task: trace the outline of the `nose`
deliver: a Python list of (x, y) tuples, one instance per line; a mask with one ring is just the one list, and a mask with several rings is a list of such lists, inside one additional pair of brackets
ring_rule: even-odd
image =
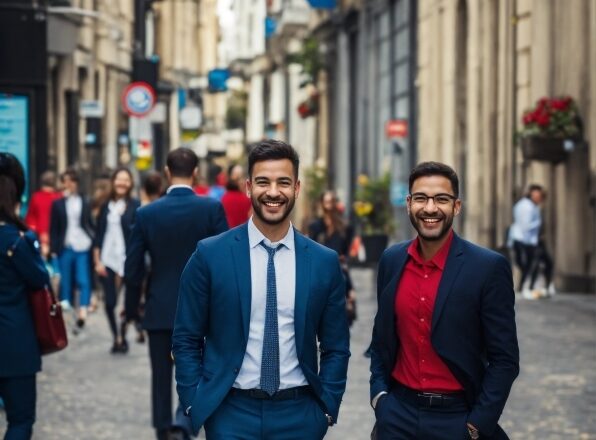
[(274, 182), (270, 184), (270, 185), (267, 192), (268, 196), (272, 197), (276, 197), (280, 192), (277, 183)]
[(432, 213), (438, 211), (437, 205), (435, 203), (434, 198), (431, 198), (429, 197), (425, 206), (424, 209), (425, 212)]

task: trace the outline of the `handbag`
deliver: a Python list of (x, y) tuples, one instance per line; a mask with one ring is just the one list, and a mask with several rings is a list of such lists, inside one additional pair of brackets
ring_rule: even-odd
[[(62, 350), (67, 346), (68, 342), (66, 329), (61, 306), (48, 286), (44, 288), (30, 292), (28, 298), (36, 335), (38, 341), (41, 354), (43, 355)], [(19, 237), (7, 252), (8, 256), (12, 258), (16, 251), (20, 240), (24, 240), (35, 248), (37, 248), (35, 239), (27, 236), (27, 234), (20, 232)], [(0, 227), (4, 224), (0, 222)]]
[(68, 342), (67, 334), (61, 306), (57, 301), (54, 295), (48, 287), (29, 293), (29, 302), (34, 324), (36, 334), (40, 349), (42, 355), (48, 354), (62, 350), (67, 346)]

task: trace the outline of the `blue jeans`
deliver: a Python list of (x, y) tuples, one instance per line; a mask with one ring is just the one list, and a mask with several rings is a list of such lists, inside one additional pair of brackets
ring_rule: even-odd
[(60, 296), (61, 300), (66, 300), (72, 303), (73, 279), (80, 290), (79, 307), (86, 307), (90, 304), (91, 290), (90, 257), (89, 251), (77, 252), (68, 247), (59, 255), (60, 275)]

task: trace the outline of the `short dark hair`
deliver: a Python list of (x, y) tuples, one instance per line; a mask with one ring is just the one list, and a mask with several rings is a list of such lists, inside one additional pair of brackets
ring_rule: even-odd
[(295, 149), (290, 145), (282, 141), (270, 139), (250, 144), (249, 146), (248, 167), (248, 172), (249, 178), (252, 178), (252, 173), (255, 163), (270, 160), (280, 160), (287, 159), (292, 162), (294, 172), (294, 176), (297, 180), (299, 171), (299, 156)]
[(157, 196), (161, 195), (163, 182), (162, 177), (160, 173), (156, 171), (150, 171), (145, 177), (143, 181), (143, 188), (145, 192), (148, 196)]
[(15, 213), (16, 206), (20, 202), (25, 189), (25, 176), (23, 167), (15, 156), (10, 153), (0, 152), (0, 220), (16, 225), (20, 230), (27, 230), (26, 226)]
[(411, 193), (414, 182), (421, 177), (433, 176), (437, 175), (445, 177), (450, 181), (455, 197), (459, 197), (459, 180), (456, 172), (449, 166), (443, 163), (431, 161), (420, 163), (413, 168), (409, 177), (409, 192)]
[(544, 193), (544, 187), (538, 184), (530, 184), (528, 187), (527, 193), (528, 195), (535, 191), (539, 191), (542, 193)]
[(166, 163), (172, 177), (183, 177), (187, 178), (191, 177), (198, 164), (198, 157), (193, 151), (187, 148), (181, 147), (171, 151), (168, 155)]
[(79, 176), (77, 172), (74, 168), (68, 168), (61, 174), (60, 179), (63, 183), (66, 176), (67, 177), (71, 180), (77, 183), (79, 182)]

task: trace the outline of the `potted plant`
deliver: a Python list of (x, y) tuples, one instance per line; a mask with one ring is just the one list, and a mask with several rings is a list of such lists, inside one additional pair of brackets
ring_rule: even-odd
[(523, 155), (526, 160), (533, 160), (550, 162), (555, 164), (564, 161), (577, 142), (581, 139), (581, 125), (576, 104), (571, 97), (562, 97), (550, 98), (544, 97), (537, 101), (535, 107), (524, 112), (522, 119), (522, 129), (518, 132)]
[(357, 188), (355, 194), (355, 200), (353, 204), (354, 211), (361, 229), (362, 243), (364, 247), (366, 255), (366, 261), (372, 263), (378, 262), (382, 253), (387, 246), (389, 234), (393, 233), (394, 223), (392, 206), (390, 200), (390, 192), (391, 178), (389, 172), (377, 179), (372, 179), (363, 174), (358, 177)]

